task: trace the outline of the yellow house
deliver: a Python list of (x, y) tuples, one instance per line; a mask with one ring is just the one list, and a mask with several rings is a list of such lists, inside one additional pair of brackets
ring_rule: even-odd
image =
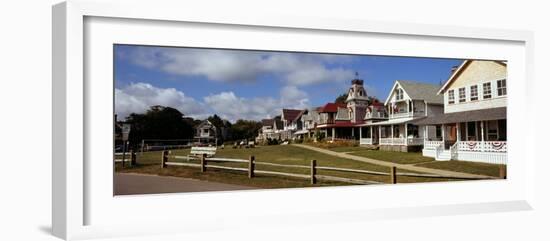
[(432, 126), (437, 128), (423, 128), (427, 131), (434, 130), (439, 133), (435, 135), (425, 134), (426, 137), (437, 136), (437, 138), (424, 138), (423, 155), (433, 157), (437, 160), (453, 160), (474, 161), (505, 164), (507, 160), (507, 147), (506, 142), (507, 138), (506, 125), (507, 87), (506, 83), (507, 77), (507, 62), (501, 61), (466, 60), (454, 71), (437, 93), (444, 96), (444, 113), (415, 122), (417, 125)]

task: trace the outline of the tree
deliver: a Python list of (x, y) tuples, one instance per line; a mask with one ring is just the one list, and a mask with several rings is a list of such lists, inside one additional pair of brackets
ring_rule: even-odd
[(347, 98), (348, 94), (346, 93), (339, 95), (335, 100), (334, 102), (338, 104), (344, 104), (347, 102), (345, 102)]
[(258, 134), (259, 129), (262, 127), (261, 122), (248, 120), (243, 120), (239, 119), (241, 120), (237, 120), (235, 124), (231, 125), (230, 129), (231, 131), (232, 139), (234, 140), (251, 139), (255, 138)]
[(184, 118), (184, 115), (176, 109), (169, 107), (160, 106), (153, 106), (144, 114), (139, 114), (133, 113), (125, 120), (132, 125), (129, 137), (129, 140), (132, 146), (136, 146), (144, 139), (192, 139), (194, 135), (194, 130), (189, 118)]

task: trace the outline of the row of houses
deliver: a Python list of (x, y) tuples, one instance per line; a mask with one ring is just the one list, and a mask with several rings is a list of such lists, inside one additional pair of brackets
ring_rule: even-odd
[(269, 138), (286, 140), (304, 138), (315, 138), (322, 137), (330, 140), (351, 139), (358, 140), (361, 146), (374, 147), (384, 150), (401, 151), (422, 151), (423, 155), (435, 158), (437, 160), (453, 160), (474, 161), (505, 164), (507, 160), (507, 146), (506, 117), (507, 91), (506, 87), (507, 63), (503, 61), (466, 60), (459, 66), (452, 69), (450, 76), (442, 86), (412, 81), (396, 80), (384, 103), (369, 100), (361, 79), (352, 79), (345, 104), (327, 103), (323, 106), (303, 110), (283, 109), (280, 116), (262, 121), (263, 126), (257, 138), (258, 142)]

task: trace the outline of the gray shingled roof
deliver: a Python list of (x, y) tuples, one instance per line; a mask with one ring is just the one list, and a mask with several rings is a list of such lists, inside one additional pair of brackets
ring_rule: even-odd
[(506, 113), (507, 113), (506, 107), (497, 107), (499, 108), (494, 108), (477, 110), (457, 112), (451, 113), (441, 114), (413, 121), (414, 124), (419, 125), (434, 125), (454, 123), (492, 120), (506, 119), (507, 117)]
[(424, 100), (428, 103), (433, 104), (444, 104), (443, 96), (437, 94), (441, 86), (439, 85), (424, 83), (414, 81), (402, 80), (397, 81), (411, 99), (416, 100)]
[(350, 120), (349, 114), (347, 108), (342, 108), (338, 107), (337, 115), (336, 116), (336, 120)]

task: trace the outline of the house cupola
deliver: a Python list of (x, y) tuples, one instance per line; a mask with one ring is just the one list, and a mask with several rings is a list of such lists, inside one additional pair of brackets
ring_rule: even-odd
[(362, 105), (364, 104), (366, 106), (368, 98), (367, 93), (363, 85), (363, 80), (362, 80), (358, 78), (358, 74), (356, 71), (356, 78), (351, 81), (352, 85), (348, 91), (348, 96), (346, 100), (346, 104), (350, 105), (350, 102), (356, 102), (353, 104)]

